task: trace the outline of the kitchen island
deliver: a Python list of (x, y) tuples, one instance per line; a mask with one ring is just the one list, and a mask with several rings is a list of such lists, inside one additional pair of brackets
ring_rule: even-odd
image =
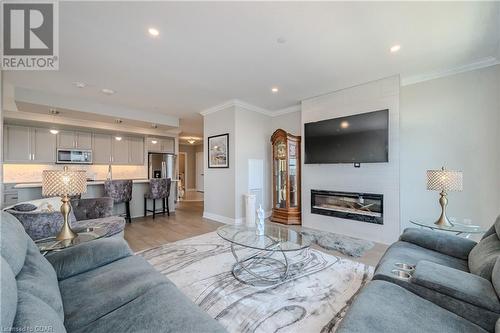
[[(144, 216), (144, 194), (147, 192), (149, 184), (149, 179), (133, 179), (132, 198), (130, 204), (131, 216), (132, 218)], [(37, 182), (38, 183), (16, 183), (4, 184), (6, 188), (9, 188), (17, 192), (17, 202), (21, 202), (38, 199), (42, 198), (42, 184)], [(82, 198), (87, 198), (104, 197), (104, 180), (87, 181), (87, 193), (82, 194)], [(169, 207), (171, 213), (175, 211), (176, 195), (176, 188), (177, 180), (172, 180), (172, 184), (169, 199)], [(125, 206), (122, 202), (121, 204), (115, 204), (114, 208), (115, 214), (121, 214), (125, 212)], [(152, 201), (148, 199), (148, 206), (151, 210), (152, 205)], [(161, 203), (159, 199), (157, 202), (157, 209), (161, 208)], [(149, 215), (153, 214), (148, 212)]]

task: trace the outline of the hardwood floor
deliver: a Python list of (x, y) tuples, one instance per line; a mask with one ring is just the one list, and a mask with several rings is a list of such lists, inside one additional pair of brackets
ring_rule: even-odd
[(149, 216), (145, 218), (134, 218), (131, 223), (127, 223), (125, 230), (125, 238), (129, 244), (132, 250), (136, 252), (154, 247), (170, 242), (192, 237), (213, 231), (223, 224), (203, 218), (203, 202), (189, 201), (184, 202), (179, 202), (176, 207), (176, 212), (170, 216), (158, 214), (154, 220)]
[[(184, 201), (177, 204), (175, 213), (170, 216), (158, 214), (154, 220), (149, 216), (145, 218), (137, 218), (133, 219), (131, 224), (127, 223), (125, 230), (125, 237), (133, 251), (137, 252), (143, 250), (159, 246), (166, 243), (176, 241), (214, 231), (223, 224), (202, 217), (203, 213), (203, 202), (195, 201)], [(355, 258), (348, 256), (336, 251), (328, 251), (313, 245), (313, 247), (324, 252), (354, 261), (361, 262), (370, 265), (375, 266), (385, 251), (388, 246), (376, 243), (374, 247), (366, 252), (361, 258)]]

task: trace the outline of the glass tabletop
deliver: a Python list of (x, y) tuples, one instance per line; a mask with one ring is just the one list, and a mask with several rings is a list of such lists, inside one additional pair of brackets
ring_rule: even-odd
[(276, 250), (285, 251), (297, 251), (308, 247), (311, 245), (311, 241), (310, 237), (304, 236), (296, 231), (288, 228), (267, 224), (265, 227), (265, 235), (256, 235), (256, 228), (242, 225), (231, 225), (223, 226), (217, 229), (217, 234), (222, 238), (234, 244), (250, 248), (261, 250), (267, 250), (272, 251)]
[(100, 227), (96, 227), (94, 228), (77, 229), (73, 230), (79, 235), (73, 239), (61, 241), (57, 240), (53, 237), (46, 238), (35, 241), (36, 244), (40, 252), (46, 252), (51, 251), (60, 250), (80, 244), (94, 240), (105, 236), (107, 232), (106, 228)]
[(453, 226), (441, 226), (434, 224), (434, 222), (425, 221), (417, 220), (410, 220), (410, 222), (416, 225), (436, 230), (440, 230), (454, 232), (458, 233), (479, 234), (484, 233), (488, 230), (480, 226), (453, 222)]

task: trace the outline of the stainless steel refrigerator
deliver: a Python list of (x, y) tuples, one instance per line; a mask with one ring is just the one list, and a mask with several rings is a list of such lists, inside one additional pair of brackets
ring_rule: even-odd
[(148, 178), (171, 178), (171, 180), (176, 179), (176, 155), (172, 154), (162, 153), (153, 153), (149, 152), (148, 155)]

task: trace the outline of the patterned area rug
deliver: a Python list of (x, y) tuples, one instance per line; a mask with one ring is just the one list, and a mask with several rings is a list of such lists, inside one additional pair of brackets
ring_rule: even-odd
[(311, 249), (290, 253), (288, 257), (290, 262), (289, 279), (277, 285), (264, 287), (256, 287), (244, 284), (235, 279), (231, 272), (235, 260), (231, 253), (229, 242), (223, 240), (213, 232), (196, 237), (164, 245), (138, 253), (146, 259), (159, 271), (169, 278), (185, 294), (211, 316), (217, 320), (231, 332), (334, 332), (354, 296), (372, 277), (373, 267), (343, 259)]

